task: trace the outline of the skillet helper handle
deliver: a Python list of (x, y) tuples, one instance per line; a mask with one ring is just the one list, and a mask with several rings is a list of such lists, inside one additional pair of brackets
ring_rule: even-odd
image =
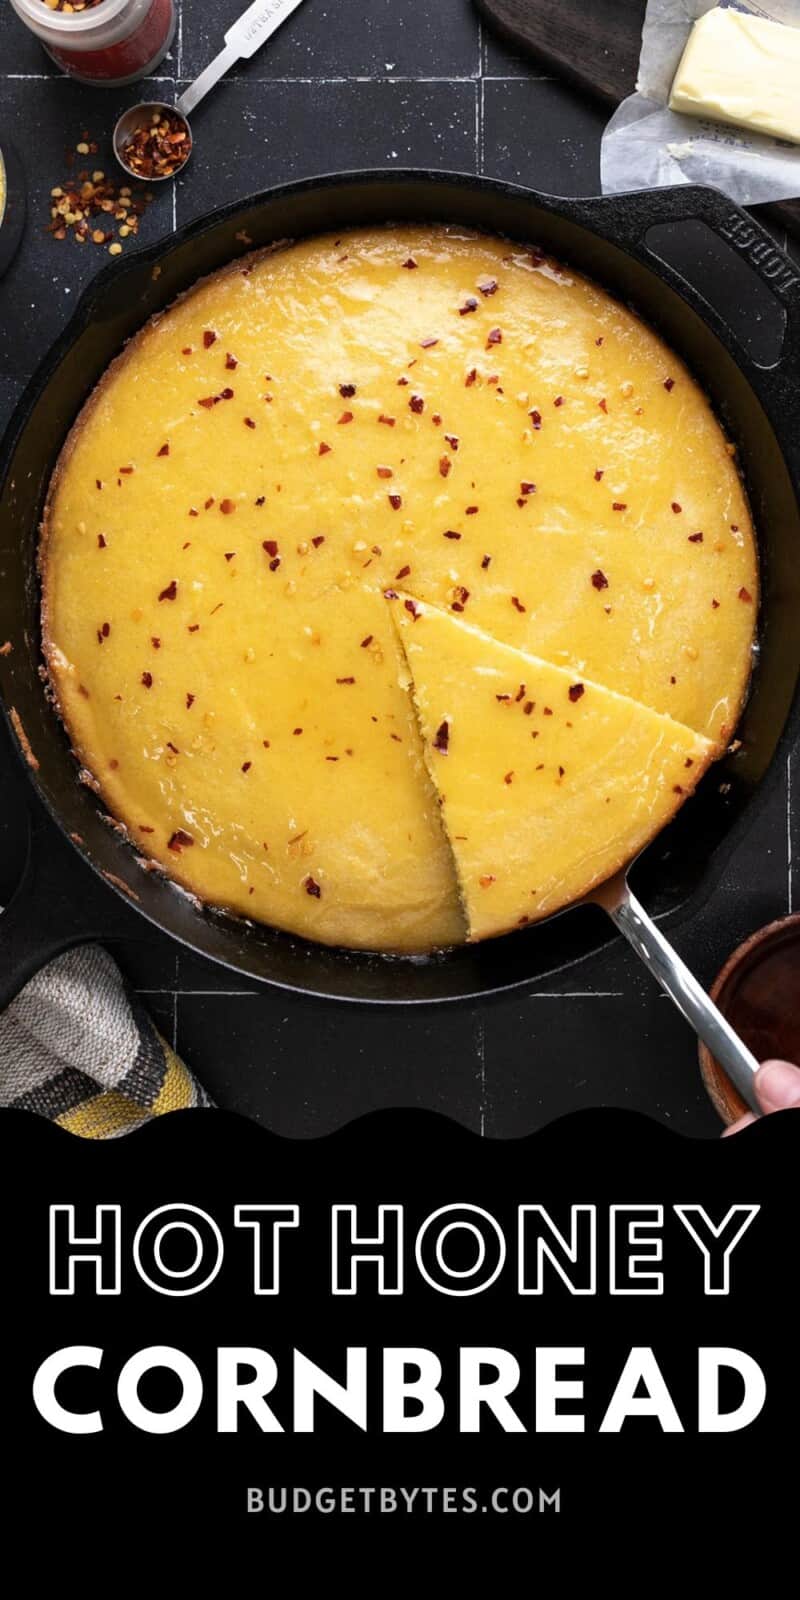
[(614, 893), (606, 897), (598, 892), (597, 899), (656, 980), (669, 996), (723, 1069), (751, 1110), (760, 1116), (761, 1110), (755, 1095), (754, 1079), (759, 1063), (638, 901), (623, 878), (618, 884), (613, 879)]

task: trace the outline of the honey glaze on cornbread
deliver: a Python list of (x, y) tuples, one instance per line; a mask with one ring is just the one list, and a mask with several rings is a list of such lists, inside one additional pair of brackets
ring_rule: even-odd
[[(105, 375), (71, 432), (52, 482), (43, 528), (44, 643), (50, 677), (76, 753), (138, 848), (204, 900), (332, 944), (419, 951), (516, 926), (523, 912), (476, 914), (457, 882), (445, 784), (412, 699), (413, 658), (391, 615), (417, 603), (501, 645), (628, 702), (632, 794), (649, 793), (628, 835), (617, 829), (614, 848), (622, 860), (662, 826), (731, 737), (747, 687), (757, 604), (757, 570), (750, 514), (729, 445), (692, 376), (651, 331), (599, 288), (536, 251), (452, 228), (382, 228), (315, 239), (252, 256), (201, 283), (142, 331)], [(555, 818), (568, 800), (576, 859), (564, 866), (571, 899), (589, 885), (598, 753), (582, 734), (583, 752), (545, 801)], [(650, 759), (665, 722), (698, 751), (683, 783)], [(503, 815), (476, 741), (470, 776), (503, 854)], [(434, 679), (437, 629), (430, 627), (425, 670)], [(526, 921), (552, 910), (548, 897), (524, 909)]]

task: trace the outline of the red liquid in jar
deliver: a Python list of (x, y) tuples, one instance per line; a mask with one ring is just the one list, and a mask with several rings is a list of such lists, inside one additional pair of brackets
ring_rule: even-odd
[(99, 50), (67, 50), (50, 44), (47, 51), (65, 73), (96, 82), (114, 82), (139, 76), (156, 63), (171, 37), (174, 26), (174, 13), (173, 0), (153, 0), (143, 20), (127, 37)]

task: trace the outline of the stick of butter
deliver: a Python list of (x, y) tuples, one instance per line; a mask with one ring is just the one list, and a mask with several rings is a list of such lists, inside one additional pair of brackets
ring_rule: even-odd
[(800, 144), (800, 30), (732, 9), (715, 8), (705, 13), (694, 24), (673, 83), (669, 103), (671, 110), (736, 125)]

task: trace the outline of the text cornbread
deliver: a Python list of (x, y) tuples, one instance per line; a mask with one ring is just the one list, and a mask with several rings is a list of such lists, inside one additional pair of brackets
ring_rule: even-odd
[[(751, 518), (730, 447), (697, 383), (657, 336), (598, 287), (533, 249), (453, 228), (394, 227), (331, 235), (250, 256), (201, 283), (135, 337), (98, 385), (70, 434), (50, 486), (42, 539), (44, 646), (51, 684), (78, 760), (140, 852), (205, 901), (330, 944), (410, 952), (486, 936), (565, 904), (656, 833), (732, 735), (748, 683), (757, 606), (757, 569)], [(473, 906), (448, 810), (453, 798), (432, 759), (423, 696), (449, 668), (452, 631), (465, 648), (463, 694), (497, 672), (496, 651), (536, 658), (536, 672), (588, 686), (574, 728), (538, 729), (557, 765), (563, 737), (580, 753), (554, 797), (564, 808), (562, 894), (530, 860), (524, 879), (530, 907), (500, 893)], [(486, 830), (508, 813), (513, 783), (496, 796), (494, 766), (479, 738), (471, 744), (470, 795), (483, 794)], [(614, 823), (575, 802), (593, 768), (609, 777)], [(421, 666), (420, 729), (406, 659)], [(694, 761), (682, 779), (673, 770), (681, 750)], [(545, 840), (535, 813), (527, 838)], [(454, 742), (450, 773), (465, 760)]]

